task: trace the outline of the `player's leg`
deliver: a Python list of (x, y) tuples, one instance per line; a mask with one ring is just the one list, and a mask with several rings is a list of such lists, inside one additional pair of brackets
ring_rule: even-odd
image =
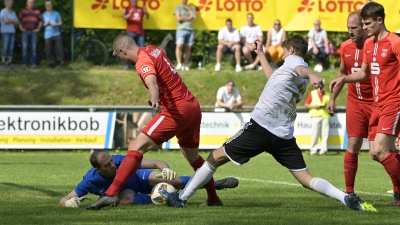
[(325, 155), (327, 153), (328, 149), (328, 145), (329, 129), (329, 118), (322, 118), (321, 125), (321, 146), (320, 155)]
[(252, 64), (254, 61), (252, 54), (251, 56), (251, 52), (252, 50), (247, 46), (243, 46), (242, 48), (242, 52), (244, 56), (249, 63), (250, 64)]
[(233, 46), (234, 51), (235, 63), (236, 61), (236, 66), (239, 65), (240, 67), (241, 63), (241, 49), (239, 44), (237, 44)]
[(268, 52), (271, 58), (271, 62), (275, 62), (277, 60), (278, 56), (278, 54), (276, 46), (269, 46), (268, 48)]
[(184, 44), (184, 31), (182, 30), (177, 30), (176, 33), (176, 46), (175, 51), (176, 59), (177, 63), (176, 70), (178, 70), (182, 69), (182, 51)]
[(216, 60), (215, 71), (220, 71), (221, 67), (220, 63), (221, 63), (223, 52), (223, 50), (225, 46), (221, 44), (218, 44), (216, 52)]
[(151, 198), (149, 195), (141, 193), (134, 193), (136, 192), (130, 189), (125, 189), (118, 194), (120, 200), (120, 204), (130, 205), (131, 204), (152, 204)]
[(194, 41), (194, 32), (192, 29), (191, 31), (187, 31), (188, 33), (185, 39), (185, 46), (184, 63), (184, 70), (189, 70), (188, 63), (189, 60), (191, 55), (191, 49), (193, 45)]
[(281, 61), (284, 54), (284, 51), (282, 47), (280, 46), (278, 46), (277, 49), (278, 54), (277, 59), (275, 62), (275, 63), (279, 63)]
[(312, 123), (311, 140), (310, 155), (314, 155), (317, 153), (318, 147), (318, 142), (320, 127), (320, 122), (321, 118), (313, 117), (315, 118), (311, 118)]

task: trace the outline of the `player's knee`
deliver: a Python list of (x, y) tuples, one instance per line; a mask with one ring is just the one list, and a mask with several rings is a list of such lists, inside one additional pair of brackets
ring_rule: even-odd
[(129, 190), (127, 189), (123, 191), (119, 194), (120, 202), (120, 204), (132, 204), (133, 202), (134, 196), (135, 194), (133, 190)]

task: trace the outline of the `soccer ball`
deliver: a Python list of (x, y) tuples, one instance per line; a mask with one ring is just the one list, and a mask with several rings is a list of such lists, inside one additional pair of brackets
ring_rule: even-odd
[(166, 204), (166, 199), (164, 199), (162, 195), (159, 193), (159, 189), (161, 188), (170, 193), (176, 192), (176, 189), (171, 185), (167, 183), (163, 182), (161, 183), (159, 183), (153, 187), (151, 194), (151, 199), (154, 204), (158, 205), (162, 205)]

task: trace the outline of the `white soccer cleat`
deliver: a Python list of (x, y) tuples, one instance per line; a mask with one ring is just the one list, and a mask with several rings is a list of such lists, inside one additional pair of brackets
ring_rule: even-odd
[(246, 65), (245, 68), (247, 70), (251, 70), (255, 68), (256, 67), (252, 64), (248, 64), (250, 65)]
[(221, 64), (217, 63), (215, 66), (215, 71), (220, 71), (221, 69)]
[(177, 70), (181, 70), (182, 68), (182, 64), (178, 64), (175, 68)]
[(188, 66), (184, 66), (183, 69), (183, 70), (188, 71), (189, 71), (189, 67)]
[(238, 66), (237, 64), (235, 68), (236, 72), (241, 72), (242, 71), (242, 67), (238, 64)]

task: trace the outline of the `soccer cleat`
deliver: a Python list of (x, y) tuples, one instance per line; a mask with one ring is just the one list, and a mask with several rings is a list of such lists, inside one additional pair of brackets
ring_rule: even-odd
[(182, 68), (182, 64), (176, 64), (178, 65), (174, 68), (177, 70), (181, 70)]
[(164, 188), (159, 188), (159, 193), (167, 200), (167, 204), (174, 207), (179, 208), (184, 207), (186, 201), (182, 200), (179, 199), (179, 194), (176, 192), (174, 192), (170, 193), (163, 189)]
[(256, 67), (252, 64), (248, 64), (250, 65), (246, 65), (245, 68), (247, 70), (251, 70), (255, 68)]
[(228, 177), (220, 180), (216, 180), (215, 183), (215, 189), (217, 190), (221, 190), (227, 188), (235, 188), (237, 187), (239, 182), (238, 179), (237, 179), (233, 177)]
[(372, 205), (367, 203), (361, 199), (355, 194), (354, 193), (350, 193), (345, 196), (345, 202), (348, 207), (356, 211), (362, 211), (377, 212), (377, 211)]
[(221, 69), (221, 64), (217, 63), (215, 66), (215, 71), (220, 71)]
[(235, 67), (235, 71), (237, 72), (241, 72), (242, 70), (242, 68), (238, 63)]
[(390, 203), (386, 206), (400, 206), (400, 194), (398, 193), (394, 193), (394, 200)]
[(118, 196), (119, 195), (112, 196), (102, 195), (97, 201), (90, 205), (91, 206), (86, 207), (86, 209), (91, 210), (99, 210), (104, 207), (109, 206), (115, 207), (119, 204), (120, 200)]
[(219, 198), (218, 201), (214, 202), (209, 202), (208, 200), (203, 203), (200, 205), (201, 207), (210, 206), (223, 206), (223, 204), (221, 200)]

